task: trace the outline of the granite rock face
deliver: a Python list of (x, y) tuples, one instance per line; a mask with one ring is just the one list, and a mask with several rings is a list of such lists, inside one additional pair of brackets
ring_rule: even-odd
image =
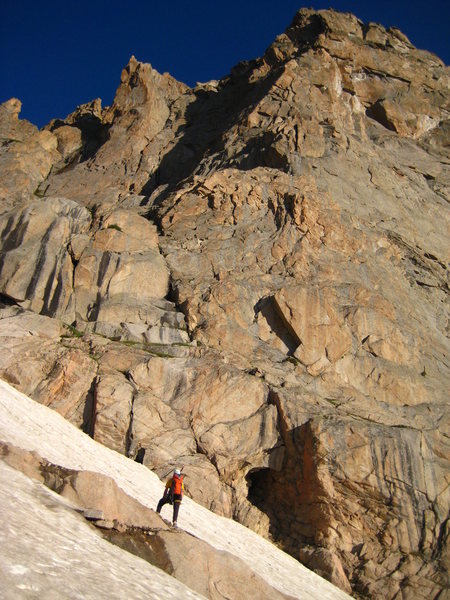
[(415, 48), (399, 30), (361, 22), (350, 14), (302, 9), (261, 58), (237, 65), (226, 78), (189, 88), (133, 58), (123, 72), (113, 105), (103, 109), (99, 100), (80, 107), (63, 121), (52, 121), (42, 133), (18, 118), (21, 103), (11, 100), (0, 108), (2, 182), (0, 224), (0, 262), (2, 377), (60, 412), (99, 441), (153, 468), (163, 477), (176, 463), (185, 465), (187, 490), (196, 500), (274, 540), (295, 557), (356, 596), (379, 598), (433, 598), (445, 587), (448, 564), (448, 392), (450, 380), (448, 364), (449, 70), (436, 56)]

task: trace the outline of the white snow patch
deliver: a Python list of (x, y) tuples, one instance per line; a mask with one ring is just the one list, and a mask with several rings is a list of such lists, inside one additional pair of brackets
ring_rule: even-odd
[[(0, 548), (0, 574), (1, 586), (0, 597), (5, 599), (28, 598), (96, 600), (108, 599), (119, 600), (126, 598), (130, 600), (173, 598), (200, 600), (204, 597), (145, 561), (126, 552), (104, 540), (85, 521), (79, 514), (67, 508), (58, 495), (0, 461), (0, 504), (2, 508), (2, 518), (11, 525)], [(19, 557), (27, 561), (28, 567), (15, 563)]]
[[(32, 400), (0, 379), (0, 439), (26, 450), (34, 451), (49, 461), (69, 469), (88, 470), (104, 474), (114, 479), (125, 492), (146, 506), (154, 509), (163, 491), (164, 485), (155, 474), (145, 467), (98, 443), (72, 425), (56, 412)], [(218, 549), (230, 552), (245, 562), (256, 573), (277, 589), (296, 598), (307, 600), (347, 600), (351, 597), (314, 573), (258, 535), (230, 519), (218, 516), (185, 497), (180, 511), (179, 526)], [(160, 597), (169, 597), (167, 593)], [(68, 553), (72, 547), (67, 546)]]

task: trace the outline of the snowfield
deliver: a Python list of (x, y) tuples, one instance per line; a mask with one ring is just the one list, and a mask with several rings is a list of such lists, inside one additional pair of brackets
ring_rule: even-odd
[(195, 600), (204, 598), (161, 570), (105, 541), (76, 512), (67, 508), (63, 498), (0, 461), (0, 504), (1, 508), (0, 549), (0, 598), (10, 600), (25, 598), (52, 600), (72, 599), (97, 600), (104, 598), (119, 600), (126, 598), (130, 600), (147, 598), (154, 600), (177, 597)]
[[(0, 462), (0, 545), (0, 573), (11, 594), (0, 592), (0, 598), (129, 598), (198, 598), (202, 597), (160, 570), (103, 540), (84, 522), (83, 518), (65, 506), (62, 498)], [(165, 486), (155, 474), (145, 467), (101, 445), (79, 430), (54, 411), (30, 399), (0, 379), (0, 440), (33, 452), (53, 463), (70, 469), (94, 471), (111, 477), (127, 494), (154, 510)], [(185, 497), (180, 511), (179, 526), (218, 549), (228, 551), (242, 560), (256, 573), (278, 590), (293, 597), (306, 600), (349, 600), (349, 596), (258, 535), (230, 519), (218, 516)], [(30, 584), (26, 583), (31, 570), (34, 574)], [(17, 592), (12, 593), (13, 584)]]

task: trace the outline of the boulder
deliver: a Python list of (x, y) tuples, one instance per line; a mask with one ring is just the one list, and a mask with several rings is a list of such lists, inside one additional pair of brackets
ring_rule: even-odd
[(78, 128), (67, 125), (64, 125), (54, 130), (54, 134), (57, 139), (57, 147), (59, 152), (64, 159), (70, 158), (77, 152), (81, 150), (83, 144), (82, 137), (82, 133)]
[(122, 209), (114, 211), (103, 219), (102, 226), (97, 232), (94, 237), (93, 244), (93, 248), (98, 250), (114, 252), (142, 252), (148, 250), (158, 250), (158, 237), (155, 225), (139, 215)]
[(155, 250), (130, 254), (126, 252), (120, 253), (96, 250), (90, 247), (83, 252), (75, 270), (74, 285), (75, 302), (77, 318), (83, 321), (96, 321), (103, 302), (128, 304), (128, 299), (136, 298), (141, 303), (147, 300), (152, 300), (165, 297), (168, 291), (169, 275), (164, 258)]
[[(287, 290), (280, 290), (274, 297), (275, 305), (281, 316), (299, 342), (299, 346), (295, 351), (294, 356), (307, 366), (313, 366), (322, 361), (325, 367), (329, 364), (338, 360), (352, 349), (352, 340), (351, 333), (345, 325), (343, 317), (336, 310), (336, 305), (332, 291), (328, 288), (316, 288), (303, 286)], [(319, 368), (317, 374), (323, 369)]]

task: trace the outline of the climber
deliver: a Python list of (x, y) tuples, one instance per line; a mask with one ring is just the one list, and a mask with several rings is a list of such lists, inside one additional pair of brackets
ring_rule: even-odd
[(173, 504), (173, 526), (176, 527), (177, 523), (178, 514), (183, 495), (184, 487), (183, 480), (183, 476), (180, 469), (176, 468), (174, 471), (173, 475), (166, 483), (164, 493), (157, 506), (157, 513), (160, 513), (162, 507), (168, 503)]

